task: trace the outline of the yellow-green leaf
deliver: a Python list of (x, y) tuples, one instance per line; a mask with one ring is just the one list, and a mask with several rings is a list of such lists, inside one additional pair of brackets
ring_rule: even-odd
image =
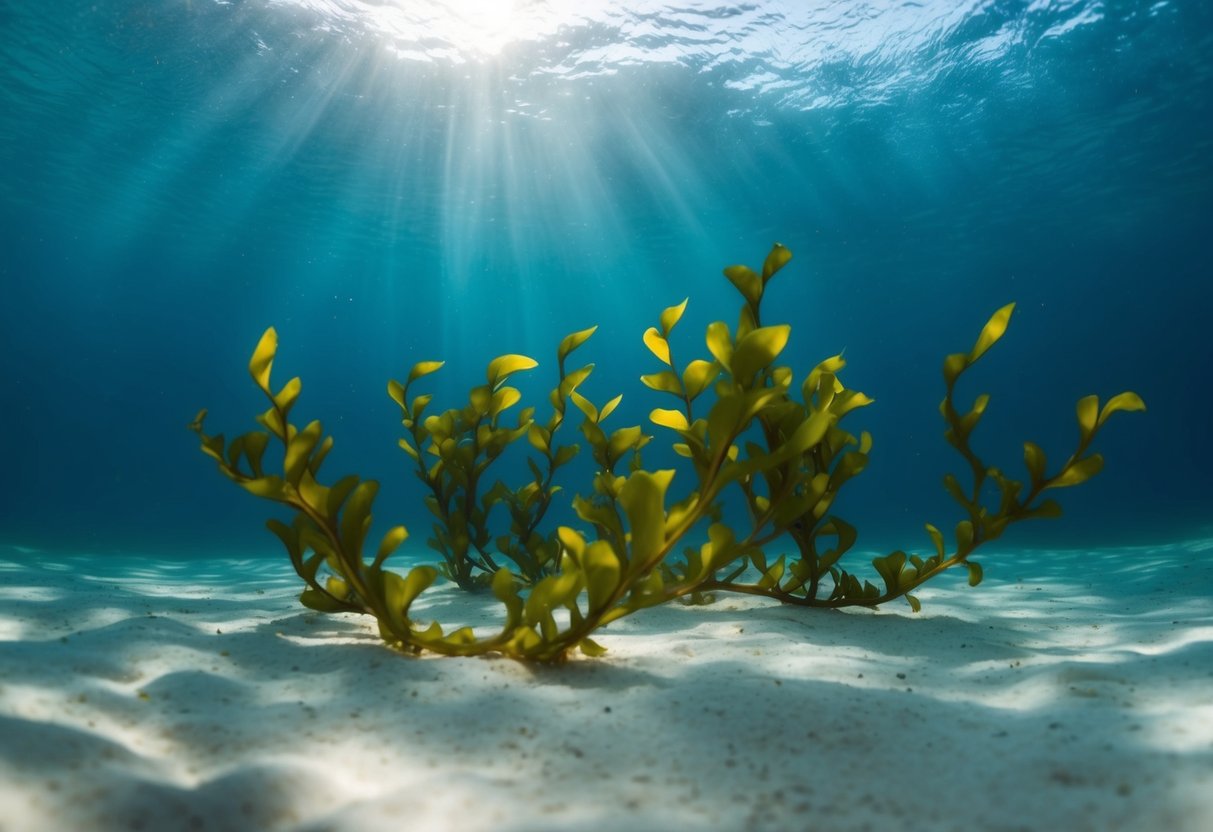
[(378, 490), (378, 482), (367, 480), (359, 483), (353, 490), (342, 511), (340, 523), (340, 539), (348, 554), (356, 559), (361, 557), (362, 545), (371, 523), (371, 509)]
[(979, 359), (988, 349), (1002, 337), (1006, 330), (1015, 305), (1014, 303), (1010, 303), (996, 311), (983, 328), (975, 345), (967, 357), (968, 363), (972, 363)]
[(507, 644), (507, 649), (517, 655), (525, 656), (531, 651), (543, 644), (543, 639), (532, 627), (523, 625), (516, 628), (513, 635)]
[(639, 378), (646, 387), (661, 392), (666, 392), (681, 397), (683, 390), (678, 377), (673, 370), (668, 369), (652, 374), (643, 375)]
[(562, 340), (558, 348), (558, 360), (561, 362), (573, 351), (585, 342), (595, 333), (597, 326), (592, 327), (569, 334)]
[(912, 595), (908, 594), (905, 597), (911, 608), (913, 613), (919, 613), (921, 610), (921, 604), (918, 598)]
[(566, 464), (574, 458), (579, 452), (579, 445), (573, 444), (574, 445), (561, 446), (556, 453), (554, 461), (554, 465), (558, 467)]
[(966, 415), (961, 418), (961, 430), (966, 436), (974, 429), (988, 405), (990, 399), (989, 395), (984, 393), (979, 395), (976, 399), (972, 409)]
[(786, 554), (782, 554), (776, 562), (766, 569), (759, 581), (758, 586), (763, 589), (769, 589), (777, 585), (782, 578), (786, 567)]
[(502, 567), (494, 573), (491, 583), (491, 588), (494, 595), (507, 609), (507, 623), (505, 629), (516, 626), (520, 620), (523, 607), (523, 600), (519, 597), (514, 581), (514, 576), (508, 568)]
[(689, 299), (687, 298), (679, 304), (665, 309), (660, 316), (660, 323), (662, 335), (667, 338), (674, 327), (683, 315)]
[(533, 587), (524, 605), (525, 623), (543, 625), (546, 619), (550, 618), (552, 610), (563, 605), (580, 589), (581, 575), (575, 572), (546, 576)]
[(433, 394), (424, 394), (415, 397), (411, 404), (412, 419), (420, 419), (424, 410), (432, 400)]
[(476, 413), (482, 416), (488, 414), (492, 401), (493, 392), (489, 385), (481, 385), (473, 388), (469, 391), (469, 402)]
[(538, 366), (538, 362), (531, 358), (524, 355), (512, 354), (506, 354), (493, 359), (489, 364), (486, 371), (488, 383), (494, 387), (510, 375), (517, 372), (531, 369)]
[(1097, 421), (1097, 427), (1101, 427), (1111, 414), (1118, 411), (1146, 411), (1145, 402), (1134, 392), (1125, 392), (1112, 397), (1102, 408)]
[(791, 251), (780, 243), (776, 242), (767, 256), (763, 266), (762, 275), (762, 279), (764, 284), (777, 272), (791, 260), (792, 256)]
[(587, 637), (582, 639), (578, 642), (578, 646), (581, 652), (588, 657), (594, 658), (604, 656), (608, 649)]
[(665, 522), (664, 497), (674, 474), (674, 470), (664, 470), (653, 473), (638, 471), (627, 478), (620, 495), (620, 502), (628, 518), (631, 535), (631, 557), (634, 564), (644, 563), (661, 549), (665, 541)]
[(564, 549), (574, 558), (574, 560), (580, 563), (585, 549), (585, 541), (581, 534), (571, 527), (565, 526), (560, 526), (557, 530), (557, 536)]
[(382, 539), (372, 566), (378, 567), (407, 539), (408, 535), (407, 529), (402, 525), (391, 528)]
[(823, 439), (834, 420), (829, 411), (819, 411), (800, 424), (786, 444), (789, 456), (799, 455), (805, 452)]
[(664, 409), (659, 408), (651, 411), (649, 415), (650, 420), (655, 424), (676, 430), (685, 430), (689, 428), (689, 424), (684, 413), (680, 410)]
[(598, 418), (598, 422), (601, 422), (607, 418), (616, 408), (620, 403), (623, 397), (622, 394), (619, 394), (605, 404), (604, 404), (599, 413)]
[(596, 423), (599, 419), (599, 411), (590, 401), (580, 394), (574, 391), (570, 391), (569, 397), (576, 407), (592, 422)]
[(347, 609), (345, 604), (326, 593), (310, 588), (303, 590), (299, 598), (300, 602), (305, 606), (315, 611), (326, 613), (340, 612)]
[(349, 584), (335, 575), (330, 575), (328, 580), (324, 581), (324, 588), (328, 590), (330, 595), (343, 600), (349, 598)]
[(720, 371), (720, 365), (713, 361), (706, 361), (699, 358), (690, 362), (684, 370), (682, 378), (688, 396), (693, 399), (701, 394), (718, 375)]
[(733, 344), (727, 324), (718, 321), (707, 325), (705, 338), (706, 346), (720, 365), (726, 368), (730, 366), (733, 352)]
[(1076, 414), (1081, 434), (1084, 438), (1090, 436), (1096, 428), (1098, 416), (1098, 396), (1090, 395), (1080, 399), (1076, 406)]
[(608, 445), (609, 452), (612, 457), (617, 458), (629, 449), (642, 446), (644, 438), (640, 426), (630, 426), (612, 432)]
[(321, 424), (318, 420), (314, 420), (301, 431), (296, 431), (287, 444), (283, 466), (285, 479), (292, 484), (297, 485), (310, 456), (321, 436), (322, 430)]
[(358, 477), (354, 475), (347, 475), (336, 482), (329, 490), (329, 496), (324, 508), (325, 512), (331, 516), (335, 516), (359, 482)]
[(383, 572), (384, 580), (385, 603), (395, 623), (402, 625), (407, 619), (408, 609), (416, 598), (435, 581), (439, 572), (432, 566), (423, 565), (412, 568), (405, 578), (391, 571)]
[(733, 353), (730, 367), (735, 379), (742, 384), (749, 382), (757, 371), (771, 364), (784, 348), (790, 335), (790, 326), (785, 324), (758, 328), (744, 336), (738, 343)]
[(621, 570), (620, 560), (610, 543), (604, 540), (598, 540), (586, 546), (582, 558), (585, 575), (589, 610), (593, 612), (599, 611), (608, 603), (611, 595), (619, 585)]
[(540, 425), (532, 423), (529, 427), (527, 436), (530, 443), (535, 449), (545, 453), (549, 450), (551, 437), (551, 433), (544, 427)]
[(1043, 479), (1045, 475), (1046, 465), (1046, 457), (1044, 451), (1037, 445), (1029, 441), (1024, 443), (1024, 456), (1025, 464), (1031, 476), (1033, 484)]
[(973, 542), (974, 536), (974, 528), (972, 522), (968, 520), (964, 520), (957, 523), (955, 532), (957, 543), (957, 553), (961, 555), (966, 554), (969, 550)]
[(489, 411), (490, 416), (495, 417), (504, 411), (516, 404), (521, 398), (521, 393), (517, 388), (506, 386), (502, 386), (493, 395)]
[(283, 499), (284, 491), (284, 483), (281, 477), (274, 476), (267, 476), (238, 482), (238, 484), (250, 493), (263, 498), (275, 500)]
[(407, 406), (405, 398), (405, 387), (397, 381), (393, 379), (388, 381), (387, 390), (389, 397), (399, 405), (403, 410), (407, 411)]
[(983, 571), (980, 565), (974, 562), (965, 562), (968, 572), (968, 582), (971, 587), (976, 587), (981, 581), (983, 577)]
[(271, 327), (264, 332), (259, 341), (250, 360), (248, 369), (256, 384), (269, 395), (270, 391), (269, 385), (271, 368), (277, 350), (277, 336), (275, 328)]
[(888, 593), (895, 593), (900, 585), (900, 578), (902, 569), (907, 559), (906, 553), (900, 551), (895, 551), (886, 556), (873, 558), (873, 564), (885, 584)]
[(700, 552), (703, 574), (707, 574), (723, 567), (740, 555), (742, 551), (736, 544), (735, 538), (731, 529), (723, 523), (713, 523), (708, 530), (708, 542), (701, 547)]
[(294, 377), (273, 397), (276, 406), (285, 413), (289, 411), (296, 401), (301, 391), (302, 384), (300, 377)]
[(410, 384), (417, 379), (435, 372), (444, 366), (445, 361), (422, 361), (414, 364), (409, 373), (406, 384)]
[(671, 359), (668, 342), (655, 327), (649, 327), (645, 332), (643, 336), (643, 341), (656, 358), (668, 365), (671, 363)]
[(735, 265), (724, 268), (723, 272), (726, 277), (739, 291), (750, 304), (757, 304), (762, 297), (763, 281), (752, 269), (743, 265)]
[(1043, 501), (1041, 505), (1036, 508), (1029, 511), (1026, 516), (1033, 518), (1057, 518), (1062, 516), (1062, 510), (1060, 505), (1054, 500), (1048, 499)]
[(944, 361), (943, 368), (943, 374), (948, 385), (953, 384), (956, 379), (967, 367), (969, 363), (969, 356), (962, 353), (955, 353), (947, 356)]
[(928, 523), (925, 527), (933, 542), (938, 557), (943, 559), (945, 552), (945, 546), (942, 534), (937, 527)]
[(589, 364), (567, 374), (561, 382), (557, 391), (555, 391), (559, 397), (566, 398), (590, 375), (595, 365)]
[(1099, 454), (1093, 454), (1087, 458), (1077, 461), (1048, 483), (1047, 488), (1069, 487), (1083, 483), (1101, 471), (1103, 466), (1103, 457)]

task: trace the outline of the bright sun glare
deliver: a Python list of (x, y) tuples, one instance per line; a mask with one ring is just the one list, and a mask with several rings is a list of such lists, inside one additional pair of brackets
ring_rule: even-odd
[(508, 43), (526, 32), (516, 31), (522, 19), (518, 12), (514, 0), (452, 0), (447, 6), (449, 13), (467, 28), (466, 33), (469, 39), (469, 45), (487, 54), (496, 54)]
[(562, 0), (432, 0), (417, 2), (413, 0), (397, 0), (381, 4), (358, 3), (359, 8), (349, 9), (353, 17), (361, 17), (373, 28), (396, 40), (396, 49), (403, 57), (442, 58), (462, 60), (495, 56), (511, 43), (550, 34), (562, 20), (572, 15), (577, 4)]

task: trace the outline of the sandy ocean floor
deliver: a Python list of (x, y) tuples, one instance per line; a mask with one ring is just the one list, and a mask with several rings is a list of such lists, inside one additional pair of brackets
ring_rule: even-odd
[[(298, 582), (285, 559), (183, 561), (58, 555), (0, 547), (0, 832), (87, 830), (406, 830), (989, 830), (1213, 830), (1213, 540), (1171, 546), (1098, 552), (1006, 552), (982, 557), (987, 581), (970, 590), (959, 573), (920, 593), (925, 609), (918, 617), (897, 604), (874, 613), (797, 610), (728, 597), (709, 607), (656, 609), (615, 623), (601, 636), (609, 656), (540, 669), (501, 659), (408, 659), (381, 646), (368, 618), (315, 615), (297, 604)], [(449, 621), (468, 596), (444, 591), (431, 604)]]

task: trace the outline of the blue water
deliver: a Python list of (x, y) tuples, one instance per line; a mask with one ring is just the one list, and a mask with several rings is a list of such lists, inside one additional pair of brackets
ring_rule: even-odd
[[(211, 431), (244, 432), (263, 405), (244, 368), (264, 327), (279, 329), (278, 384), (298, 373), (306, 386), (295, 416), (322, 419), (338, 443), (325, 468), (381, 479), (378, 522), (404, 521), (423, 542), (429, 522), (397, 441), (400, 417), (384, 386), (419, 359), (448, 361), (432, 387), (452, 407), (497, 353), (524, 352), (542, 361), (525, 387), (544, 417), (558, 338), (596, 322), (600, 331), (577, 355), (598, 364), (586, 393), (600, 403), (623, 391), (614, 426), (638, 423), (662, 400), (636, 380), (658, 369), (639, 339), (664, 306), (692, 298), (674, 345), (686, 357), (705, 354), (701, 331), (710, 320), (736, 321), (737, 298), (719, 270), (729, 263), (759, 264), (774, 240), (788, 244), (796, 258), (772, 285), (766, 320), (794, 326), (786, 358), (801, 371), (845, 348), (847, 384), (878, 399), (848, 422), (875, 435), (872, 463), (834, 507), (861, 530), (861, 545), (924, 548), (923, 521), (949, 527), (960, 517), (938, 484), (944, 471), (962, 468), (941, 437), (942, 356), (968, 348), (988, 315), (1009, 300), (1019, 304), (1008, 335), (974, 370), (961, 398), (993, 394), (977, 447), (1016, 475), (1024, 438), (1062, 459), (1077, 437), (1072, 405), (1081, 395), (1138, 391), (1150, 411), (1116, 417), (1098, 439), (1107, 469), (1084, 487), (1057, 493), (1067, 516), (1012, 528), (1007, 545), (1089, 547), (1181, 539), (1213, 533), (1209, 319), (1213, 304), (1213, 3), (1090, 0), (759, 3), (400, 3), (345, 0), (148, 0), (138, 3), (0, 2), (0, 490), (0, 543), (92, 551), (279, 553), (261, 523), (271, 511), (221, 478), (184, 426), (204, 406)], [(498, 473), (507, 480), (527, 477), (518, 457)], [(568, 493), (589, 487), (568, 476)]]

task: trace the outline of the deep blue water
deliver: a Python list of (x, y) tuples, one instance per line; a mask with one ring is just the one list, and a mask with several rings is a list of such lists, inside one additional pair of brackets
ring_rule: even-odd
[[(268, 510), (221, 478), (184, 426), (204, 406), (211, 431), (243, 432), (262, 405), (244, 367), (265, 326), (281, 335), (276, 380), (304, 376), (297, 418), (322, 418), (338, 443), (325, 468), (382, 479), (378, 519), (406, 522), (420, 543), (428, 525), (384, 385), (419, 359), (447, 360), (433, 387), (452, 406), (495, 354), (523, 351), (542, 361), (526, 386), (544, 416), (558, 338), (596, 322), (600, 331), (578, 354), (598, 364), (588, 391), (597, 402), (625, 392), (614, 426), (637, 423), (662, 400), (636, 380), (658, 368), (639, 339), (664, 306), (692, 298), (675, 344), (683, 356), (703, 355), (702, 328), (712, 320), (736, 321), (737, 299), (719, 269), (737, 261), (757, 266), (776, 239), (796, 254), (770, 292), (767, 319), (794, 325), (786, 357), (801, 371), (845, 348), (846, 382), (878, 399), (848, 422), (875, 435), (872, 463), (834, 507), (861, 530), (861, 545), (924, 547), (923, 521), (950, 528), (958, 517), (939, 485), (942, 472), (962, 468), (940, 435), (941, 358), (969, 347), (987, 316), (1009, 300), (1019, 303), (1008, 337), (972, 372), (962, 399), (987, 390), (993, 397), (977, 443), (991, 461), (1019, 474), (1021, 441), (1031, 438), (1060, 459), (1075, 442), (1074, 401), (1135, 389), (1150, 411), (1116, 417), (1098, 439), (1107, 469), (1084, 487), (1058, 492), (1066, 517), (1013, 527), (1004, 544), (1099, 546), (1213, 534), (1210, 319), (1213, 301), (1213, 3), (1094, 0), (759, 3), (513, 3), (400, 3), (345, 0), (150, 0), (138, 3), (0, 0), (0, 443), (0, 543), (93, 551), (278, 552), (262, 523)], [(526, 477), (519, 457), (503, 478)]]

